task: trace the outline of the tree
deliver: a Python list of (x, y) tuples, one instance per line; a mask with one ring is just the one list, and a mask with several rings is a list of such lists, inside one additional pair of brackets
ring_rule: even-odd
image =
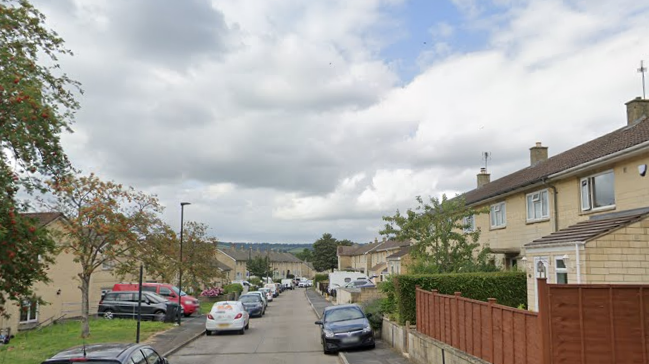
[(216, 238), (207, 236), (208, 225), (196, 222), (187, 222), (185, 225), (184, 248), (188, 249), (188, 254), (183, 255), (182, 270), (183, 268), (183, 277), (186, 277), (187, 283), (182, 284), (191, 288), (193, 292), (200, 292), (205, 288), (211, 286), (213, 281), (220, 276), (217, 263), (217, 252), (216, 247), (218, 243)]
[[(45, 271), (54, 251), (54, 243), (46, 237), (46, 231), (29, 231), (36, 228), (34, 223), (23, 218), (19, 213), (28, 207), (16, 197), (20, 189), (30, 192), (40, 185), (37, 176), (48, 176), (59, 175), (68, 170), (69, 163), (60, 143), (60, 135), (64, 130), (70, 131), (73, 115), (79, 107), (70, 89), (78, 89), (78, 83), (63, 75), (58, 75), (54, 72), (58, 67), (57, 56), (71, 54), (63, 45), (63, 40), (54, 32), (44, 29), (44, 16), (26, 0), (0, 0), (0, 151), (0, 242), (0, 257), (13, 257), (2, 261), (0, 269), (0, 305), (4, 305), (6, 299), (17, 301), (32, 294), (31, 288), (35, 282), (46, 280)], [(45, 60), (46, 67), (38, 63), (39, 57)]]
[(337, 247), (343, 245), (351, 245), (354, 243), (346, 239), (340, 241), (336, 240), (331, 234), (326, 233), (313, 244), (313, 260), (312, 262), (316, 271), (320, 271), (333, 270), (338, 267)]
[(384, 216), (383, 220), (387, 222), (382, 234), (394, 239), (416, 242), (410, 252), (414, 259), (413, 269), (414, 273), (438, 273), (461, 272), (485, 270), (494, 270), (488, 263), (489, 251), (488, 247), (481, 247), (478, 241), (480, 234), (480, 229), (469, 230), (472, 225), (469, 221), (486, 210), (475, 210), (466, 206), (464, 198), (460, 196), (450, 200), (444, 194), (441, 199), (430, 197), (428, 205), (419, 195), (416, 199), (419, 205), (414, 210), (410, 209), (403, 216), (398, 210), (394, 216)]
[(105, 263), (127, 264), (119, 260), (128, 258), (127, 253), (135, 251), (145, 252), (142, 246), (147, 244), (146, 236), (150, 236), (154, 226), (160, 223), (158, 216), (162, 210), (157, 198), (113, 182), (103, 182), (92, 173), (88, 176), (79, 176), (69, 175), (49, 182), (54, 199), (50, 207), (65, 214), (68, 220), (60, 234), (63, 250), (74, 255), (74, 261), (81, 265), (81, 271), (78, 275), (82, 297), (82, 337), (88, 337), (90, 333), (88, 322), (90, 281), (93, 273)]
[(302, 252), (294, 253), (295, 256), (299, 259), (303, 261), (312, 262), (313, 260), (313, 252), (311, 249), (305, 248), (304, 248)]
[(247, 261), (247, 269), (250, 273), (252, 275), (259, 277), (265, 277), (269, 274), (270, 268), (270, 257), (266, 256), (259, 255)]

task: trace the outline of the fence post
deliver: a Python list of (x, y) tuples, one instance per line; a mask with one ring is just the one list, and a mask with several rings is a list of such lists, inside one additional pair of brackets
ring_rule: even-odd
[(454, 341), (456, 347), (464, 350), (466, 345), (462, 345), (461, 330), (460, 317), (462, 317), (465, 321), (466, 319), (465, 315), (462, 315), (459, 310), (460, 302), (459, 298), (461, 297), (461, 292), (454, 292), (455, 299), (456, 325), (456, 341)]
[(438, 316), (439, 305), (437, 303), (437, 298), (438, 290), (431, 290), (431, 294), (429, 297), (432, 302), (431, 306), (432, 310), (432, 316), (430, 320), (430, 327), (429, 336), (441, 341), (441, 331), (438, 332), (438, 330), (441, 326), (440, 323), (442, 318)]
[(410, 321), (406, 321), (406, 325), (404, 330), (403, 341), (403, 353), (409, 353), (408, 346), (410, 330)]
[(488, 308), (489, 334), (490, 356), (490, 362), (495, 363), (494, 331), (493, 318), (493, 305), (498, 301), (494, 298), (488, 298)]
[(416, 321), (417, 329), (418, 331), (423, 332), (421, 324), (422, 322), (422, 313), (424, 308), (422, 302), (422, 296), (419, 285), (415, 285), (416, 291)]
[(538, 296), (538, 323), (539, 333), (541, 340), (541, 364), (552, 364), (550, 341), (550, 318), (549, 295), (547, 282), (546, 278), (537, 278), (537, 284), (538, 290), (536, 293)]

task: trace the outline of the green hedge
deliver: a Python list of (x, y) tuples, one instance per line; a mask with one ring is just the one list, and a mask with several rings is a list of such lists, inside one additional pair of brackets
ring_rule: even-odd
[(416, 320), (416, 299), (415, 288), (418, 284), (422, 289), (429, 290), (437, 289), (439, 293), (452, 295), (456, 292), (461, 292), (463, 297), (484, 301), (490, 298), (497, 298), (497, 303), (512, 307), (517, 307), (527, 303), (527, 280), (524, 272), (498, 272), (494, 273), (471, 273), (427, 275), (396, 275), (394, 283), (397, 315), (399, 323), (404, 324), (407, 320), (414, 324)]
[(235, 283), (234, 284), (230, 284), (223, 287), (226, 293), (231, 293), (236, 292), (240, 294), (243, 290), (243, 286), (241, 284)]
[(327, 281), (329, 277), (328, 278), (328, 274), (324, 273), (320, 273), (322, 274), (316, 274), (314, 280), (314, 286), (316, 286), (317, 288), (318, 283), (322, 281)]

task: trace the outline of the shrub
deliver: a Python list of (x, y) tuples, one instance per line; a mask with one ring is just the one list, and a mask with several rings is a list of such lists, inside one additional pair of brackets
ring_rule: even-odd
[(322, 281), (328, 281), (329, 275), (326, 273), (319, 273), (321, 274), (316, 274), (314, 280), (313, 284), (317, 287), (318, 283)]
[(417, 285), (426, 290), (436, 289), (441, 294), (452, 294), (456, 292), (461, 292), (463, 297), (484, 301), (490, 298), (496, 298), (499, 304), (512, 307), (516, 307), (527, 302), (527, 284), (525, 272), (498, 272), (496, 273), (471, 273), (427, 275), (402, 275), (394, 277), (394, 283), (397, 319), (401, 325), (408, 321), (415, 324), (416, 318), (416, 300), (415, 289)]
[(373, 330), (377, 330), (381, 329), (382, 325), (383, 318), (384, 312), (383, 308), (385, 299), (375, 299), (363, 302), (361, 306), (366, 315), (371, 314), (372, 315), (368, 319)]
[(261, 279), (257, 277), (252, 277), (254, 278), (250, 278), (249, 282), (252, 286), (253, 285), (259, 286), (261, 282)]
[(390, 275), (385, 281), (378, 283), (378, 290), (386, 294), (386, 298), (381, 301), (382, 307), (382, 312), (386, 315), (392, 319), (396, 319), (396, 303), (395, 288), (394, 281), (396, 276)]
[(224, 292), (223, 288), (217, 287), (213, 287), (215, 288), (210, 288), (206, 289), (201, 292), (200, 296), (209, 297), (216, 297), (223, 294)]
[(241, 284), (235, 283), (234, 284), (230, 284), (225, 286), (224, 289), (226, 294), (236, 292), (240, 294), (243, 290), (243, 286)]

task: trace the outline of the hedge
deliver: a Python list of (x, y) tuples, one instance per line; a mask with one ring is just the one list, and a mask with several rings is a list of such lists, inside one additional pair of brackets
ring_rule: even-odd
[(514, 307), (518, 307), (527, 303), (527, 280), (524, 272), (497, 272), (493, 273), (470, 273), (426, 275), (396, 275), (394, 283), (397, 315), (399, 323), (404, 325), (406, 321), (414, 324), (416, 320), (416, 300), (415, 289), (417, 285), (426, 290), (436, 289), (441, 294), (447, 294), (451, 295), (455, 292), (461, 292), (463, 297), (484, 301), (490, 298), (496, 298), (498, 304)]
[(329, 277), (328, 273), (318, 273), (320, 274), (316, 274), (314, 280), (314, 286), (316, 286), (317, 288), (318, 283), (322, 281), (328, 281)]
[(236, 292), (240, 294), (243, 290), (243, 286), (242, 285), (237, 283), (232, 283), (234, 284), (225, 285), (227, 286), (223, 287), (225, 291), (225, 293), (231, 293)]

